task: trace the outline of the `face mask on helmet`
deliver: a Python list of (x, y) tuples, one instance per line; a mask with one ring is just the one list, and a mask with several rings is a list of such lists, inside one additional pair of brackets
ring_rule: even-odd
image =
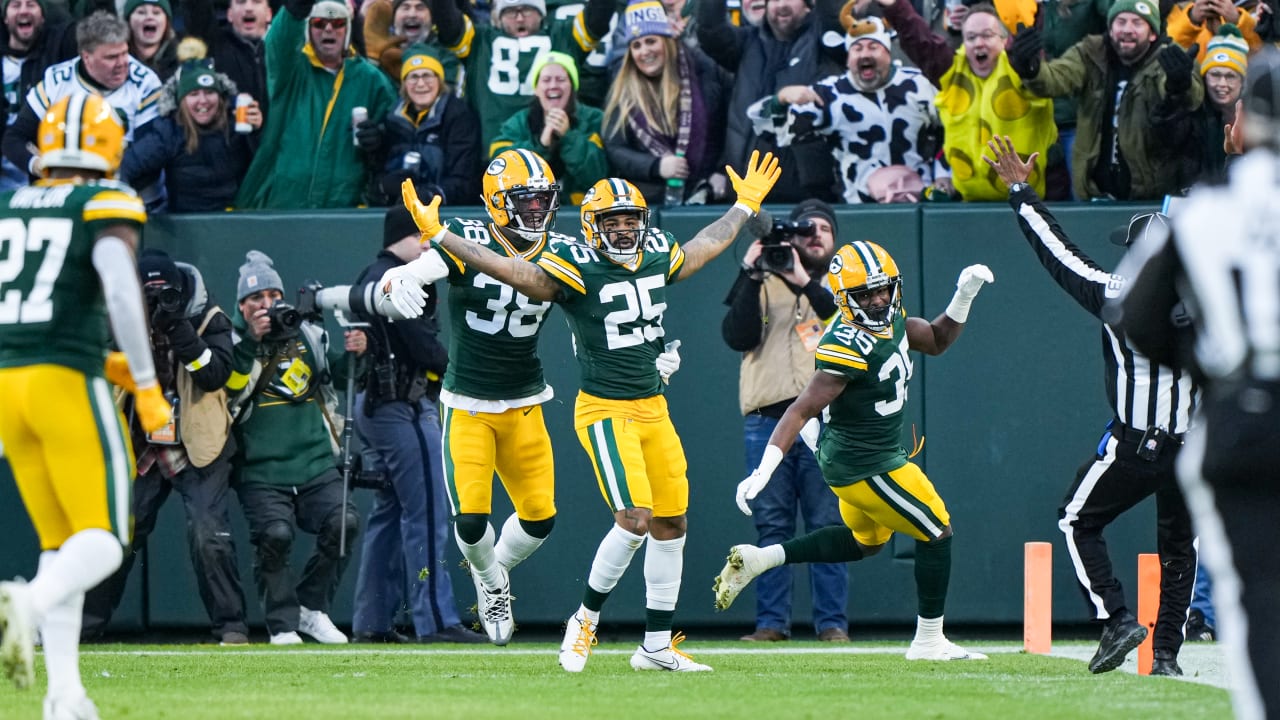
[(891, 326), (894, 319), (901, 311), (901, 278), (895, 263), (885, 250), (875, 243), (860, 241), (842, 247), (833, 258), (829, 270), (829, 280), (836, 298), (836, 302), (845, 321), (875, 332), (881, 331)]
[(526, 150), (509, 150), (501, 153), (490, 163), (483, 179), (484, 201), (491, 219), (499, 226), (510, 229), (529, 242), (535, 242), (553, 227), (559, 204), (559, 187), (549, 166), (539, 155)]
[(581, 208), (583, 233), (589, 244), (616, 262), (625, 263), (635, 258), (642, 248), (649, 225), (649, 210), (643, 196), (637, 188), (627, 181), (616, 178), (607, 178), (596, 183), (585, 196)]

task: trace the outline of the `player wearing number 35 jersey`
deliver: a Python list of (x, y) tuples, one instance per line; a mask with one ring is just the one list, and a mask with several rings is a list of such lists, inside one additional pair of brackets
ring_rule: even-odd
[(870, 242), (856, 242), (841, 248), (832, 259), (828, 275), (840, 313), (821, 339), (816, 356), (817, 370), (804, 391), (784, 414), (771, 436), (759, 466), (739, 485), (737, 502), (744, 514), (752, 514), (747, 503), (761, 491), (807, 421), (829, 407), (830, 419), (819, 440), (817, 459), (825, 479), (839, 499), (845, 527), (827, 527), (787, 542), (763, 547), (735, 545), (715, 584), (717, 610), (726, 610), (752, 579), (775, 566), (807, 562), (851, 562), (879, 553), (895, 531), (916, 538), (915, 566), (918, 606), (917, 632), (905, 657), (911, 660), (986, 659), (979, 653), (967, 651), (946, 639), (941, 626), (950, 573), (952, 531), (945, 505), (926, 476), (901, 447), (907, 384), (913, 374), (909, 349), (935, 356), (945, 351), (962, 332), (972, 300), (984, 283), (994, 281), (990, 270), (980, 264), (967, 267), (961, 273), (953, 299), (943, 314), (931, 321), (907, 316), (901, 306), (901, 278), (896, 263), (882, 247)]
[(643, 643), (631, 657), (631, 666), (637, 670), (710, 671), (676, 648), (684, 636), (672, 637), (673, 616), (681, 582), (689, 490), (684, 453), (668, 414), (662, 383), (679, 365), (673, 346), (666, 350), (662, 323), (668, 284), (688, 278), (728, 246), (777, 180), (780, 170), (774, 156), (753, 154), (744, 177), (727, 168), (739, 199), (735, 206), (682, 247), (668, 235), (648, 227), (649, 212), (641, 193), (627, 181), (613, 178), (598, 181), (587, 193), (580, 210), (585, 244), (558, 247), (543, 253), (535, 264), (470, 243), (439, 224), (437, 200), (424, 207), (411, 183), (404, 185), (405, 202), (424, 234), (449, 252), (531, 296), (560, 303), (571, 321), (583, 386), (577, 401), (575, 425), (616, 522), (599, 546), (591, 568), (582, 606), (569, 618), (559, 660), (566, 671), (582, 671), (590, 653), (601, 608), (641, 545), (648, 541), (644, 566), (646, 589), (646, 630)]
[[(172, 411), (157, 383), (133, 252), (146, 217), (142, 201), (127, 186), (111, 181), (123, 155), (125, 131), (111, 105), (99, 95), (74, 94), (51, 105), (42, 115), (37, 138), (43, 177), (33, 186), (0, 195), (0, 426), (0, 440), (41, 545), (38, 570), (32, 582), (0, 582), (0, 666), (21, 689), (34, 683), (33, 642), (38, 627), (42, 637), (48, 678), (44, 717), (98, 717), (79, 678), (78, 647), (84, 594), (118, 569), (130, 537), (130, 489), (134, 468), (130, 443), (107, 378), (135, 393), (138, 418), (149, 433), (168, 423)], [(108, 354), (109, 326), (122, 353)]]

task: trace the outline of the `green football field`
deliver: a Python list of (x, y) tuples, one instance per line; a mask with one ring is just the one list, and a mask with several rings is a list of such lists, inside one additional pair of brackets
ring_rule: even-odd
[[(690, 642), (683, 646), (715, 672), (679, 674), (631, 671), (627, 660), (634, 647), (620, 642), (599, 646), (583, 673), (571, 676), (556, 665), (556, 643), (516, 643), (506, 648), (438, 649), (429, 646), (377, 647), (366, 646), (273, 648), (262, 644), (233, 649), (204, 645), (96, 645), (85, 648), (81, 664), (85, 683), (104, 720), (119, 718), (229, 719), (236, 718), (348, 719), (353, 718), (504, 718), (520, 720), (587, 718), (742, 718), (748, 720), (779, 718), (907, 718), (918, 720), (953, 718), (1145, 718), (1202, 720), (1231, 717), (1228, 694), (1218, 686), (1165, 678), (1141, 677), (1122, 670), (1094, 677), (1079, 659), (1023, 655), (1020, 643), (977, 643), (969, 646), (991, 654), (988, 661), (940, 663), (907, 662), (900, 642), (858, 642), (840, 649), (810, 641), (756, 648), (737, 642)], [(39, 718), (44, 684), (43, 660), (38, 658), (37, 687), (27, 693), (0, 686), (0, 719)], [(1067, 644), (1066, 652), (1087, 657), (1094, 645)]]

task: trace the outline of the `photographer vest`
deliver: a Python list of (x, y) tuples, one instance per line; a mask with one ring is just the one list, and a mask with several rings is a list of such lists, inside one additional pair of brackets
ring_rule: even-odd
[(763, 282), (760, 299), (763, 323), (761, 345), (742, 355), (739, 383), (740, 409), (744, 416), (769, 405), (797, 398), (814, 373), (816, 348), (826, 324), (816, 313), (804, 295), (793, 292), (786, 282), (775, 275), (767, 274)]
[[(179, 363), (175, 378), (176, 390), (179, 400), (179, 435), (192, 465), (198, 468), (206, 467), (220, 456), (226, 444), (232, 422), (225, 387), (208, 393), (196, 385), (189, 371)], [(215, 305), (208, 310), (197, 330), (197, 335), (202, 335), (213, 318), (223, 310)]]

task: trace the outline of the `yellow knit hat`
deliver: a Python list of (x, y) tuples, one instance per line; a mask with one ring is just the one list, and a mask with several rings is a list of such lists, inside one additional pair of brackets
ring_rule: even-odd
[(1235, 71), (1243, 77), (1246, 73), (1248, 62), (1249, 47), (1236, 25), (1227, 23), (1222, 25), (1212, 39), (1208, 42), (1205, 53), (1200, 69), (1202, 75), (1206, 74), (1210, 69), (1217, 67)]
[(426, 69), (435, 73), (442, 83), (444, 81), (445, 73), (441, 62), (431, 51), (427, 46), (419, 43), (412, 45), (405, 50), (400, 73), (400, 79), (402, 83), (410, 72), (420, 69)]

